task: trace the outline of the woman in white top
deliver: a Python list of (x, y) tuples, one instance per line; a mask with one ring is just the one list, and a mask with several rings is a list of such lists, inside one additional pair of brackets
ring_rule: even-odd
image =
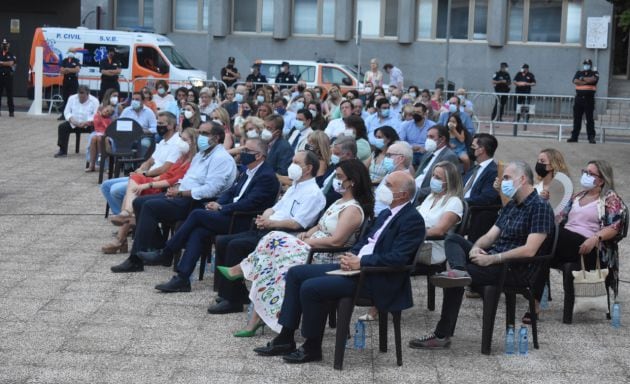
[[(543, 150), (539, 153), (535, 169), (537, 176), (538, 183), (534, 186), (540, 196), (549, 201), (556, 215), (563, 211), (567, 204), (573, 192), (573, 186), (570, 180), (568, 167), (561, 152), (552, 148), (548, 148)], [(562, 193), (559, 188), (550, 188), (555, 179), (558, 183), (558, 185), (562, 185), (564, 192)], [(552, 195), (554, 193), (559, 195)]]
[(153, 100), (157, 107), (158, 112), (168, 109), (169, 104), (175, 102), (174, 96), (169, 93), (169, 87), (168, 83), (164, 80), (158, 80), (155, 85), (157, 94), (153, 95)]
[(199, 95), (199, 107), (200, 113), (210, 116), (213, 111), (219, 106), (219, 101), (216, 95), (217, 93), (215, 87), (209, 88), (211, 87), (205, 87), (200, 90)]

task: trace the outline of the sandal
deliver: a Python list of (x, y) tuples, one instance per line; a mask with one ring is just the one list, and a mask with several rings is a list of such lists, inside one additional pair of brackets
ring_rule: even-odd
[(134, 215), (130, 212), (126, 210), (122, 210), (119, 215), (115, 215), (110, 217), (110, 222), (116, 226), (121, 226), (127, 223), (132, 219), (134, 219), (134, 223), (135, 221)]

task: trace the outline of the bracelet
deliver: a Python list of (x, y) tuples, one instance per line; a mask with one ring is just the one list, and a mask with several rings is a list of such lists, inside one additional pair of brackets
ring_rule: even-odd
[(495, 254), (498, 260), (498, 263), (501, 263), (502, 261), (502, 253), (497, 253), (499, 254)]

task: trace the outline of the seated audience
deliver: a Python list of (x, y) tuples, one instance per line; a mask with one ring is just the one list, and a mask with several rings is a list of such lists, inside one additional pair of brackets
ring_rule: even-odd
[(81, 84), (78, 88), (78, 93), (69, 97), (63, 114), (66, 120), (58, 126), (58, 141), (59, 151), (53, 156), (56, 158), (67, 156), (69, 137), (71, 133), (82, 132), (90, 132), (93, 128), (93, 119), (99, 107), (99, 102), (97, 98), (91, 95), (89, 87)]
[(380, 183), (383, 178), (390, 172), (394, 169), (388, 169), (388, 167), (394, 164), (390, 160), (384, 161), (386, 158), (386, 154), (389, 146), (400, 140), (396, 131), (391, 127), (385, 126), (376, 129), (375, 134), (375, 149), (371, 157), (367, 160), (366, 165), (368, 167), (371, 181), (374, 184)]

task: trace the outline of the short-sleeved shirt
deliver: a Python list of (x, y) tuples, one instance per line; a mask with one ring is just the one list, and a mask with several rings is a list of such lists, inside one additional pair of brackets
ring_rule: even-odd
[(508, 72), (501, 71), (497, 71), (494, 75), (492, 79), (493, 81), (497, 81), (506, 80), (507, 82), (508, 83), (504, 83), (496, 84), (494, 88), (496, 92), (509, 93), (510, 90), (511, 78)]
[[(444, 214), (448, 212), (451, 212), (458, 216), (460, 220), (463, 214), (463, 204), (461, 199), (456, 196), (452, 196), (445, 201), (444, 200), (446, 196), (439, 197), (439, 200), (435, 201), (435, 196), (432, 192), (417, 209), (424, 221), (426, 229), (432, 228), (438, 224)], [(432, 264), (443, 262), (446, 259), (443, 239), (438, 241), (429, 241), (432, 245), (432, 251), (431, 260)]]
[(246, 82), (261, 83), (267, 83), (267, 79), (266, 76), (260, 73), (257, 75), (253, 74), (249, 74), (246, 79)]
[(314, 177), (305, 181), (293, 184), (286, 192), (283, 196), (272, 208), (274, 212), (270, 217), (271, 220), (285, 220), (290, 219), (296, 222), (303, 228), (309, 228), (314, 224), (320, 213), (325, 208), (326, 200), (324, 196), (316, 182)]
[(276, 76), (275, 83), (277, 84), (281, 84), (280, 88), (285, 88), (288, 86), (283, 86), (282, 84), (296, 84), (297, 80), (294, 74), (289, 71), (290, 72), (281, 72)]
[[(73, 69), (81, 66), (79, 60), (75, 58), (67, 58), (62, 61), (61, 66), (62, 68), (66, 68)], [(68, 73), (64, 75), (64, 82), (68, 82), (73, 83), (78, 82), (78, 73)]]
[[(121, 69), (122, 65), (120, 61), (114, 58), (111, 62), (108, 58), (102, 59), (99, 64), (99, 71), (106, 70), (114, 70)], [(111, 76), (109, 75), (101, 74), (101, 81), (109, 83), (118, 82), (118, 75)]]
[(579, 79), (581, 80), (586, 77), (596, 77), (596, 83), (586, 86), (576, 86), (576, 95), (594, 95), (596, 91), (596, 86), (599, 79), (599, 75), (598, 71), (594, 71), (590, 70), (586, 71), (577, 71), (574, 76), (573, 80)]
[(166, 162), (170, 162), (171, 164), (175, 164), (182, 154), (180, 150), (178, 145), (182, 140), (179, 133), (175, 133), (172, 137), (167, 140), (162, 140), (156, 144), (155, 149), (152, 155), (154, 162), (153, 168), (157, 168), (162, 166)]
[[(536, 83), (535, 77), (533, 73), (529, 72), (526, 73), (520, 72), (515, 75), (514, 79), (514, 82), (519, 82)], [(528, 94), (531, 93), (531, 86), (527, 85), (529, 86), (516, 86), (515, 89), (515, 93), (524, 93)]]
[[(11, 61), (16, 62), (16, 57), (9, 51), (0, 51), (0, 61)], [(12, 74), (13, 70), (13, 68), (8, 66), (0, 66), (0, 75), (8, 75)]]

